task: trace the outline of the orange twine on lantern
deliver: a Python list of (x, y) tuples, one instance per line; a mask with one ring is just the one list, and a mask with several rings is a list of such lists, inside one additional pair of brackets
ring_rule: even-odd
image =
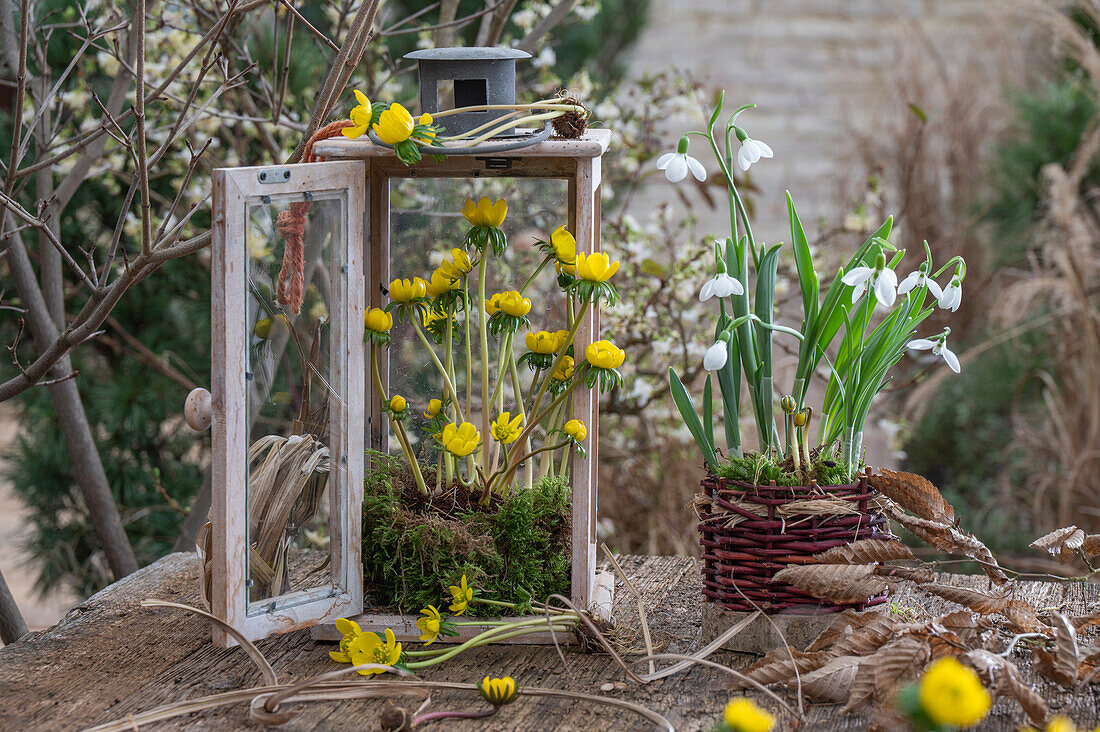
[[(311, 201), (291, 202), (286, 210), (279, 213), (276, 220), (276, 228), (285, 240), (284, 256), (278, 278), (276, 294), (276, 302), (282, 306), (288, 306), (293, 314), (299, 315), (304, 295), (304, 256), (303, 239), (306, 226), (306, 218), (311, 206)], [(330, 123), (316, 131), (307, 141), (300, 163), (320, 162), (324, 158), (313, 155), (313, 146), (318, 141), (339, 136), (342, 130), (354, 124), (349, 120), (341, 120)]]

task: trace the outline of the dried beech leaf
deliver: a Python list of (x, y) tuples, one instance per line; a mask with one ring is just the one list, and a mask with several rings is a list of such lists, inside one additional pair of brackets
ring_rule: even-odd
[(900, 506), (922, 518), (952, 524), (954, 520), (954, 509), (942, 496), (939, 490), (932, 483), (922, 476), (905, 472), (896, 472), (884, 469), (868, 478), (868, 483)]
[[(831, 652), (822, 652), (808, 653), (782, 647), (769, 652), (757, 662), (743, 671), (744, 676), (765, 685), (794, 679), (796, 672), (801, 675), (817, 670), (835, 658), (836, 654)], [(748, 688), (752, 685), (743, 680), (735, 679), (731, 683), (731, 689)]]
[(1053, 619), (1055, 640), (1055, 656), (1054, 665), (1057, 677), (1068, 680), (1065, 685), (1070, 686), (1076, 683), (1081, 659), (1076, 636), (1076, 629), (1071, 619), (1063, 613), (1058, 613)]
[(1007, 618), (1014, 632), (1023, 633), (1050, 633), (1050, 627), (1041, 621), (1037, 612), (1030, 604), (1019, 600), (1011, 600), (1001, 613)]
[(872, 654), (891, 641), (896, 639), (901, 633), (919, 629), (918, 625), (902, 623), (891, 616), (880, 614), (874, 620), (848, 635), (838, 640), (831, 650), (838, 655), (855, 655), (860, 656)]
[(859, 602), (879, 594), (886, 588), (886, 581), (874, 576), (874, 565), (822, 564), (789, 566), (777, 573), (772, 582), (785, 582), (818, 598), (831, 600), (835, 602)]
[[(859, 666), (864, 659), (851, 656), (843, 656), (832, 660), (824, 666), (806, 674), (801, 677), (801, 687), (804, 694), (817, 701), (830, 702), (841, 702), (847, 700)], [(793, 684), (793, 680), (787, 683)]]
[(873, 621), (876, 617), (876, 613), (859, 612), (849, 609), (836, 615), (832, 623), (815, 638), (813, 642), (806, 648), (806, 652), (816, 652), (826, 650), (835, 644), (839, 639), (852, 633), (854, 629), (859, 628)]
[(879, 576), (911, 581), (918, 584), (932, 583), (935, 579), (935, 574), (931, 569), (924, 567), (916, 567), (918, 568), (890, 565), (880, 565), (875, 567), (874, 573)]
[(921, 589), (980, 613), (984, 614), (1001, 613), (1010, 605), (1007, 597), (968, 588), (936, 584), (926, 584), (920, 586)]
[(1011, 661), (985, 649), (976, 649), (967, 653), (964, 658), (979, 674), (986, 686), (997, 695), (1005, 695), (1013, 697), (1018, 701), (1032, 723), (1043, 728), (1048, 711), (1047, 703), (1032, 687), (1023, 682), (1016, 666)]
[(968, 647), (977, 644), (980, 640), (982, 634), (994, 627), (994, 622), (989, 618), (964, 610), (960, 610), (935, 618), (929, 625), (930, 630), (935, 633), (941, 633), (948, 632), (952, 634)]
[(1089, 556), (1100, 554), (1100, 534), (1089, 534), (1084, 537), (1081, 548), (1084, 553)]
[(877, 539), (863, 539), (848, 544), (835, 547), (815, 555), (814, 559), (823, 564), (861, 564), (899, 560), (911, 560), (915, 559), (910, 548), (898, 541), (888, 541)]
[(930, 649), (926, 639), (918, 635), (910, 634), (895, 640), (867, 658), (859, 667), (846, 704), (841, 710), (842, 714), (848, 713), (866, 704), (893, 698), (894, 692), (901, 683), (915, 677), (922, 671), (930, 656)]
[(891, 699), (875, 706), (872, 712), (871, 722), (867, 728), (868, 732), (894, 732), (910, 728), (910, 721), (905, 714), (901, 712)]
[[(1089, 653), (1081, 662), (1078, 669), (1078, 678), (1081, 682), (1086, 684), (1095, 683), (1100, 679), (1100, 650), (1093, 649)], [(1083, 651), (1081, 655), (1085, 655)]]
[(1083, 547), (1086, 537), (1084, 531), (1072, 525), (1057, 529), (1032, 542), (1029, 547), (1048, 552), (1052, 556), (1057, 557), (1062, 564), (1069, 563), (1077, 558), (1077, 551)]
[(885, 510), (891, 517), (919, 538), (941, 551), (966, 556), (977, 561), (988, 576), (996, 582), (1001, 583), (1007, 582), (1008, 578), (1000, 569), (996, 560), (988, 548), (982, 542), (972, 535), (961, 531), (951, 524), (909, 515), (899, 509), (897, 505), (887, 505)]
[(1079, 631), (1084, 630), (1094, 625), (1100, 624), (1100, 610), (1098, 610), (1083, 616), (1078, 616), (1071, 619), (1075, 627)]

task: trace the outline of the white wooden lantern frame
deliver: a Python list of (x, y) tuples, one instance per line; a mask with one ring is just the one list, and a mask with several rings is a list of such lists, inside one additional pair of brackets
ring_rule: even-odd
[[(213, 558), (212, 612), (252, 639), (313, 625), (315, 638), (337, 639), (331, 620), (353, 616), (364, 630), (392, 629), (401, 641), (417, 640), (416, 616), (363, 613), (363, 582), (361, 560), (361, 512), (365, 445), (383, 449), (386, 437), (380, 399), (371, 380), (364, 379), (366, 352), (363, 337), (364, 308), (383, 307), (382, 287), (390, 282), (390, 182), (395, 179), (492, 177), (566, 179), (569, 229), (575, 236), (578, 254), (600, 252), (601, 158), (611, 141), (608, 130), (590, 130), (579, 140), (549, 140), (523, 149), (484, 156), (452, 156), (437, 161), (426, 156), (417, 166), (407, 167), (391, 151), (367, 140), (328, 139), (314, 144), (314, 154), (331, 162), (214, 171), (213, 307)], [(346, 358), (332, 360), (333, 368), (343, 368), (348, 385), (346, 407), (333, 414), (333, 435), (347, 438), (329, 447), (332, 455), (346, 455), (346, 481), (331, 481), (333, 585), (281, 596), (268, 612), (249, 614), (246, 585), (246, 453), (248, 434), (244, 378), (248, 334), (244, 323), (245, 207), (248, 201), (288, 193), (301, 194), (343, 190), (347, 197), (347, 251), (342, 253), (347, 270), (346, 307), (331, 312), (341, 323), (339, 348)], [(587, 457), (572, 457), (571, 602), (605, 616), (609, 614), (613, 584), (610, 574), (596, 572), (596, 513), (598, 478), (598, 391), (576, 387), (572, 400), (572, 415), (588, 425)], [(600, 333), (599, 308), (589, 308), (574, 337), (575, 350), (579, 355)], [(438, 639), (442, 642), (461, 642), (484, 629), (468, 625), (458, 637)], [(549, 642), (550, 634), (523, 635), (517, 642)], [(231, 646), (233, 640), (216, 629), (215, 643)], [(381, 369), (384, 388), (388, 388), (388, 360)]]

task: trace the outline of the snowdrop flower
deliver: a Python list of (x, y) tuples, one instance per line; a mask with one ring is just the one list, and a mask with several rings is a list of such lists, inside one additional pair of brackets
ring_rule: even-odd
[(751, 165), (757, 162), (762, 158), (773, 158), (773, 151), (769, 146), (761, 141), (750, 138), (742, 128), (735, 126), (735, 132), (741, 144), (737, 154), (737, 161), (738, 165), (742, 171), (748, 171)]
[(740, 295), (744, 294), (744, 289), (740, 281), (732, 277), (725, 272), (719, 272), (711, 279), (706, 281), (703, 285), (700, 291), (699, 296), (700, 301), (704, 302), (715, 296), (721, 298), (728, 297), (732, 295)]
[(956, 373), (960, 373), (961, 367), (957, 355), (948, 348), (946, 342), (947, 337), (950, 332), (950, 328), (945, 328), (944, 332), (932, 339), (920, 338), (910, 341), (907, 345), (908, 348), (914, 350), (931, 350), (933, 355), (942, 357), (949, 367)]
[(920, 269), (911, 273), (898, 285), (897, 292), (898, 296), (903, 296), (920, 286), (926, 286), (929, 292), (938, 300), (943, 297), (943, 291), (935, 280), (927, 276), (926, 266), (922, 265)]
[(898, 285), (896, 273), (891, 269), (885, 266), (885, 259), (881, 253), (874, 268), (863, 266), (857, 266), (843, 276), (842, 281), (845, 285), (853, 286), (852, 299), (853, 304), (857, 302), (868, 289), (873, 290), (878, 304), (888, 308), (892, 307), (896, 300)]
[(961, 303), (961, 281), (959, 277), (954, 276), (947, 287), (943, 289), (941, 294), (937, 298), (939, 307), (953, 312), (957, 311)]
[(720, 369), (725, 366), (728, 356), (728, 343), (720, 338), (705, 352), (703, 363), (704, 369), (712, 372)]
[(658, 158), (656, 168), (664, 171), (667, 180), (674, 183), (681, 181), (685, 178), (689, 169), (695, 179), (701, 182), (705, 181), (707, 176), (705, 167), (696, 159), (687, 154), (689, 142), (688, 137), (684, 136), (680, 139), (676, 153), (667, 153)]

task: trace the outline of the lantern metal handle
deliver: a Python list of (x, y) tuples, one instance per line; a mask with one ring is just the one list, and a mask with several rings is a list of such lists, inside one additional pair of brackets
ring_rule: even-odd
[[(446, 156), (473, 155), (481, 155), (518, 150), (543, 142), (549, 138), (552, 131), (552, 125), (548, 120), (541, 131), (524, 135), (521, 139), (505, 142), (483, 144), (471, 147), (453, 148), (442, 146), (421, 146), (421, 150), (429, 154), (436, 154)], [(373, 130), (369, 130), (368, 134), (373, 144), (393, 150), (393, 145), (382, 142), (377, 136)]]

